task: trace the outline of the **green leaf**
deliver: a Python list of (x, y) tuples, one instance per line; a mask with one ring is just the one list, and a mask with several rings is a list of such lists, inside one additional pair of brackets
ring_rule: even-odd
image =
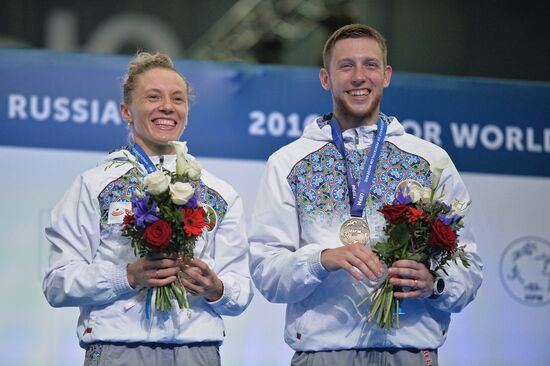
[(407, 223), (403, 223), (401, 224), (395, 225), (395, 226), (391, 234), (391, 238), (401, 247), (406, 247), (408, 244), (410, 238), (410, 234), (409, 230), (408, 225)]

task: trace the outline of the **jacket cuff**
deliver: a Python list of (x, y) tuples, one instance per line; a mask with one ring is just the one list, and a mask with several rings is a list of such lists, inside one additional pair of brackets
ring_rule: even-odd
[(308, 255), (307, 261), (308, 269), (311, 274), (318, 279), (322, 280), (328, 276), (329, 272), (325, 269), (321, 263), (321, 254), (322, 250), (318, 250)]
[(230, 300), (231, 298), (231, 293), (230, 286), (222, 280), (223, 285), (223, 289), (222, 296), (218, 299), (214, 301), (209, 301), (205, 299), (205, 300), (208, 304), (214, 308), (217, 308), (225, 306)]
[(116, 266), (113, 268), (113, 272), (111, 277), (113, 282), (113, 289), (115, 294), (119, 295), (133, 291), (135, 290), (129, 285), (127, 275), (127, 268), (126, 264), (121, 266)]

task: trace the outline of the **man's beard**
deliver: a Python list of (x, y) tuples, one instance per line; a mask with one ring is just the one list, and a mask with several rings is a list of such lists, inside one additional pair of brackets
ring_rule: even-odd
[(353, 108), (349, 108), (347, 103), (341, 98), (334, 98), (335, 110), (336, 114), (340, 116), (340, 118), (344, 119), (354, 125), (361, 125), (365, 120), (369, 120), (373, 118), (377, 118), (379, 108), (382, 95), (378, 94), (369, 102), (368, 107), (365, 112), (356, 112)]

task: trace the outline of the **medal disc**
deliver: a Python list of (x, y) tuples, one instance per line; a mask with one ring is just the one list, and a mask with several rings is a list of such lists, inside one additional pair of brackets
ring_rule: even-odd
[(357, 242), (364, 245), (368, 242), (370, 234), (370, 230), (366, 221), (360, 218), (352, 217), (343, 223), (340, 229), (340, 239), (344, 245), (349, 245)]

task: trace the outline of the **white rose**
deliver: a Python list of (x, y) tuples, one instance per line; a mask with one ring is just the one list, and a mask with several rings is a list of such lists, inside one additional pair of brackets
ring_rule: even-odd
[(402, 193), (402, 195), (410, 197), (411, 201), (415, 203), (421, 200), (424, 201), (429, 201), (431, 197), (431, 189), (425, 187), (419, 182), (412, 179), (408, 179), (401, 182), (398, 186), (397, 191)]
[(201, 165), (195, 160), (189, 160), (188, 163), (186, 173), (190, 180), (194, 181), (198, 181), (201, 175), (202, 169)]
[(194, 192), (194, 188), (188, 183), (177, 182), (169, 186), (171, 198), (173, 203), (177, 205), (183, 205), (188, 202), (191, 197), (193, 196)]
[(443, 157), (433, 164), (431, 164), (432, 178), (432, 187), (435, 191), (439, 183), (440, 178), (442, 174), (443, 170), (450, 166), (450, 159), (446, 156)]
[(183, 175), (187, 169), (188, 162), (186, 156), (188, 152), (187, 143), (179, 141), (172, 141), (168, 143), (175, 148), (176, 152), (176, 175)]
[(423, 198), (423, 188), (419, 182), (413, 181), (416, 184), (408, 184), (408, 190), (409, 188), (408, 194), (414, 204)]
[(166, 191), (171, 181), (171, 177), (162, 171), (158, 170), (148, 175), (144, 178), (144, 182), (145, 188), (149, 193), (156, 195), (160, 194)]

